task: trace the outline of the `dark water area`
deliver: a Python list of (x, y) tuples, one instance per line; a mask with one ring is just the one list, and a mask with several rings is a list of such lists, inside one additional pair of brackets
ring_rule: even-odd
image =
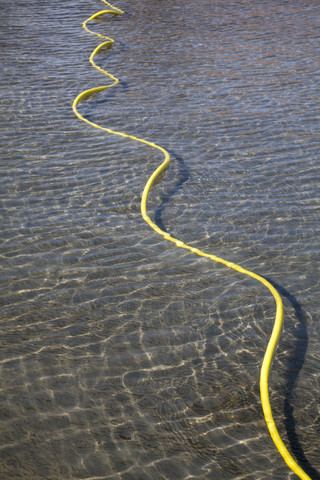
[[(160, 152), (138, 143), (99, 132), (75, 118), (71, 104), (82, 90), (107, 83), (103, 75), (91, 67), (88, 58), (100, 40), (81, 29), (82, 21), (105, 7), (100, 1), (72, 0), (65, 2), (1, 0), (1, 48), (1, 237), (0, 480), (180, 480), (295, 480), (270, 439), (263, 417), (259, 393), (259, 370), (273, 325), (275, 306), (270, 293), (258, 282), (178, 248), (159, 237), (140, 217), (140, 197), (146, 180), (162, 159)], [(269, 279), (280, 291), (285, 305), (285, 324), (270, 377), (271, 404), (279, 432), (292, 455), (313, 480), (320, 480), (320, 374), (319, 261), (320, 105), (319, 92), (320, 54), (320, 5), (318, 0), (142, 0), (138, 2), (123, 0), (116, 3), (126, 14), (94, 22), (93, 28), (116, 39), (113, 48), (99, 55), (98, 64), (120, 78), (120, 85), (81, 104), (80, 111), (96, 123), (153, 141), (170, 151), (173, 162), (160, 183), (150, 192), (149, 213), (159, 226), (189, 244), (239, 264)]]

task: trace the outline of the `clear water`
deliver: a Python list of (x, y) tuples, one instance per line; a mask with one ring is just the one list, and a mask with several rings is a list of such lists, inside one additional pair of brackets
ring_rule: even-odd
[[(162, 160), (160, 154), (143, 145), (104, 134), (77, 120), (71, 109), (72, 100), (84, 89), (104, 84), (105, 78), (91, 67), (87, 58), (100, 41), (80, 28), (83, 20), (104, 7), (99, 1), (75, 0), (60, 2), (13, 0), (1, 3), (2, 98), (1, 215), (1, 429), (0, 474), (1, 480), (160, 479), (282, 480), (294, 478), (273, 445), (262, 416), (258, 386), (260, 366), (273, 323), (275, 305), (268, 291), (255, 281), (179, 249), (161, 239), (142, 220), (139, 209), (140, 195), (148, 176)], [(320, 478), (319, 342), (320, 334), (319, 304), (320, 138), (319, 132), (320, 8), (318, 0), (142, 0), (135, 2), (124, 0), (116, 4), (126, 12), (125, 16), (97, 21), (94, 28), (117, 39), (113, 48), (101, 55), (98, 62), (121, 79), (120, 86), (81, 105), (80, 111), (98, 123), (154, 141), (171, 151), (172, 163), (163, 180), (152, 191), (148, 210), (158, 224), (177, 237), (204, 250), (234, 261), (270, 279), (280, 289), (285, 305), (285, 325), (270, 379), (271, 400), (278, 428), (288, 448), (313, 480)]]

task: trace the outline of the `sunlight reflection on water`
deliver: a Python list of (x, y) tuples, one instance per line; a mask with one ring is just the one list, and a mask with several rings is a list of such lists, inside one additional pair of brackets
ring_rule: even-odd
[[(248, 480), (293, 478), (270, 440), (261, 411), (258, 382), (260, 366), (273, 322), (274, 308), (272, 297), (257, 283), (167, 244), (140, 219), (139, 202), (144, 183), (161, 159), (149, 148), (95, 131), (74, 118), (70, 107), (75, 96), (84, 89), (104, 83), (104, 77), (90, 67), (88, 57), (98, 42), (81, 28), (82, 21), (100, 9), (102, 4), (82, 0), (59, 4), (12, 1), (6, 8), (5, 26), (1, 34), (4, 61), (2, 122), (5, 145), (2, 156), (2, 239), (1, 408), (0, 476), (4, 480), (33, 479), (202, 479)], [(83, 112), (98, 123), (152, 140), (171, 151), (172, 163), (163, 180), (152, 191), (149, 208), (159, 225), (184, 242), (236, 262), (269, 278), (279, 289), (285, 303), (285, 327), (271, 376), (271, 398), (275, 419), (285, 443), (312, 479), (319, 479), (319, 286), (318, 246), (319, 204), (319, 4), (311, 0), (293, 2), (200, 0), (179, 2), (150, 0), (132, 4), (125, 0), (119, 5), (127, 14), (97, 23), (95, 27), (115, 38), (116, 44), (101, 59), (101, 64), (121, 79), (119, 87), (82, 105)]]

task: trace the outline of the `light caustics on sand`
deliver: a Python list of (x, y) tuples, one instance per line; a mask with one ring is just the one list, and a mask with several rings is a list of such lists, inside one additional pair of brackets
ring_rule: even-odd
[(141, 211), (143, 219), (148, 223), (150, 227), (167, 240), (174, 243), (178, 247), (188, 250), (200, 256), (208, 258), (213, 261), (221, 263), (228, 267), (257, 280), (265, 286), (271, 293), (274, 298), (276, 305), (276, 312), (274, 325), (264, 358), (260, 375), (260, 389), (262, 406), (266, 422), (271, 436), (275, 444), (288, 466), (303, 480), (312, 480), (299, 466), (295, 461), (285, 446), (279, 434), (273, 418), (270, 404), (268, 388), (268, 379), (271, 365), (274, 354), (280, 335), (283, 323), (283, 304), (280, 295), (273, 285), (264, 278), (236, 264), (214, 255), (206, 253), (196, 248), (190, 246), (172, 236), (157, 226), (150, 218), (147, 213), (147, 205), (148, 195), (152, 186), (159, 177), (168, 167), (170, 160), (170, 155), (164, 148), (154, 143), (132, 135), (107, 128), (97, 124), (89, 120), (80, 114), (77, 107), (79, 103), (87, 97), (105, 90), (114, 86), (119, 83), (119, 79), (114, 76), (96, 64), (94, 58), (102, 49), (111, 47), (114, 42), (112, 38), (100, 34), (90, 30), (87, 25), (87, 23), (103, 15), (110, 15), (114, 16), (124, 14), (122, 10), (112, 5), (106, 1), (102, 0), (109, 8), (96, 13), (83, 22), (83, 28), (88, 32), (104, 39), (104, 40), (92, 53), (89, 60), (93, 66), (108, 77), (113, 82), (107, 85), (91, 88), (80, 93), (73, 102), (73, 110), (80, 119), (94, 127), (111, 134), (127, 138), (147, 145), (162, 152), (164, 159), (162, 163), (157, 167), (148, 180), (143, 191), (141, 201)]

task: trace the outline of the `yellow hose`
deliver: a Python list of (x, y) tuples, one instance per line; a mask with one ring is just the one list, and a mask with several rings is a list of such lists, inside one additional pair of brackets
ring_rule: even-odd
[(116, 15), (123, 14), (123, 11), (115, 7), (106, 1), (102, 0), (110, 9), (97, 12), (82, 23), (85, 30), (104, 39), (104, 41), (94, 50), (90, 56), (90, 61), (93, 66), (101, 72), (108, 76), (112, 83), (102, 86), (89, 89), (84, 91), (77, 96), (73, 103), (73, 110), (80, 119), (94, 127), (112, 134), (131, 139), (150, 146), (162, 152), (164, 156), (164, 160), (151, 175), (146, 184), (143, 191), (141, 201), (141, 211), (143, 219), (148, 223), (150, 227), (167, 240), (172, 242), (178, 247), (186, 249), (200, 256), (208, 258), (215, 262), (221, 263), (241, 273), (256, 279), (269, 289), (275, 300), (276, 306), (276, 315), (273, 329), (263, 361), (260, 376), (260, 389), (262, 406), (266, 422), (271, 436), (277, 448), (287, 464), (302, 480), (312, 480), (297, 464), (285, 446), (279, 434), (273, 418), (269, 397), (268, 386), (268, 379), (271, 365), (274, 354), (280, 335), (283, 323), (283, 304), (280, 296), (277, 290), (264, 278), (238, 265), (211, 254), (206, 253), (196, 248), (190, 246), (166, 233), (151, 220), (147, 213), (147, 205), (148, 195), (152, 186), (164, 170), (168, 167), (170, 160), (170, 155), (164, 148), (154, 143), (138, 137), (101, 126), (89, 120), (81, 115), (77, 108), (79, 102), (89, 96), (107, 89), (119, 83), (118, 79), (107, 71), (98, 66), (93, 59), (99, 51), (105, 47), (111, 47), (114, 42), (112, 38), (100, 34), (90, 30), (87, 26), (88, 22), (106, 14)]

